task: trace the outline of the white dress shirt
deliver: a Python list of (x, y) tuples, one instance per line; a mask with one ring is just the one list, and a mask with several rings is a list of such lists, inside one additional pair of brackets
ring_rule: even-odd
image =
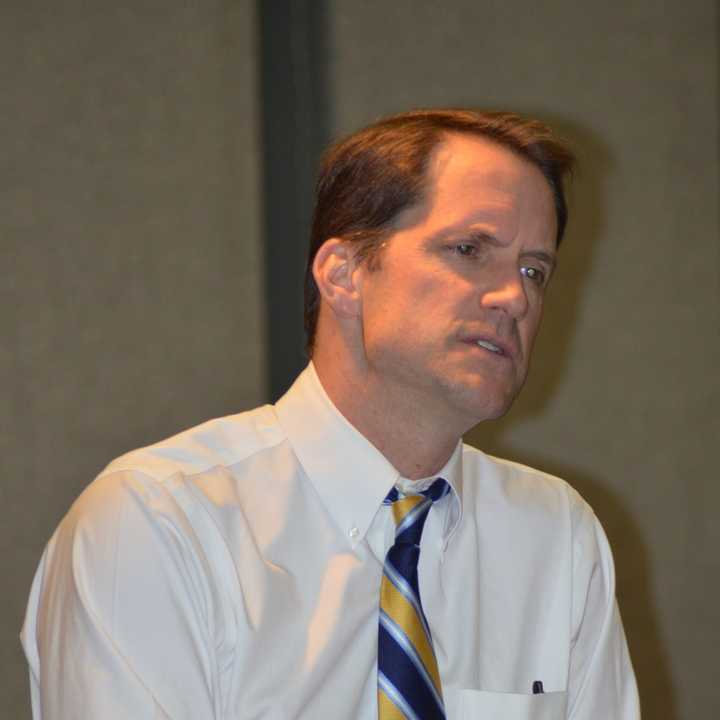
[[(379, 587), (385, 554), (394, 537), (391, 509), (381, 503), (392, 486), (412, 486), (333, 406), (310, 365), (278, 404), (215, 420), (115, 460), (79, 497), (47, 545), (32, 588), (22, 639), (30, 668), (33, 713), (36, 720), (172, 720), (375, 719)], [(613, 563), (607, 541), (592, 511), (565, 482), (532, 469), (493, 458), (460, 443), (442, 473), (454, 491), (432, 507), (422, 537), (419, 580), (422, 601), (434, 640), (448, 718), (630, 720), (639, 717), (636, 687), (614, 595)], [(545, 694), (531, 694), (534, 681), (542, 681)]]

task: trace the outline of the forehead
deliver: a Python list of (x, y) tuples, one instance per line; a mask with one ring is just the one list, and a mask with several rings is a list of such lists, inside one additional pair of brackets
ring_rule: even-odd
[(453, 134), (448, 136), (434, 151), (428, 166), (427, 187), (424, 200), (412, 213), (411, 223), (424, 220), (469, 225), (479, 222), (502, 225), (507, 232), (516, 233), (520, 224), (526, 229), (532, 227), (534, 234), (550, 234), (554, 238), (556, 220), (553, 193), (547, 180), (537, 167), (511, 150), (490, 140), (474, 136)]

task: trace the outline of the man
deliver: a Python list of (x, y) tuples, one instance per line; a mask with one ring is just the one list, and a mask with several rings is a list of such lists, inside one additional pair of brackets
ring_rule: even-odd
[(478, 422), (504, 414), (524, 382), (547, 287), (567, 218), (562, 179), (572, 163), (570, 154), (542, 125), (508, 114), (431, 111), (404, 114), (375, 124), (331, 148), (321, 171), (306, 282), (306, 325), (312, 362), (278, 404), (210, 422), (114, 461), (78, 499), (48, 545), (33, 586), (23, 638), (30, 669), (35, 718), (555, 718), (627, 720), (640, 717), (634, 678), (615, 601), (612, 559), (604, 534), (588, 506), (563, 481), (465, 447), (460, 436)]

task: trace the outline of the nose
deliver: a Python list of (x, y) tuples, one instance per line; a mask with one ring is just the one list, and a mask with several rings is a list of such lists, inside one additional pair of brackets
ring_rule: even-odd
[(523, 279), (515, 267), (512, 273), (504, 273), (500, 276), (495, 276), (494, 280), (484, 291), (481, 298), (481, 304), (484, 308), (501, 310), (514, 319), (520, 319), (527, 313), (529, 302)]

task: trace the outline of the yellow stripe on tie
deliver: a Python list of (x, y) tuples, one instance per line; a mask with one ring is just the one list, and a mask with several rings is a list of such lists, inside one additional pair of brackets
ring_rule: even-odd
[(442, 692), (437, 664), (432, 647), (428, 641), (422, 622), (413, 606), (397, 589), (388, 578), (384, 576), (381, 585), (380, 607), (402, 630), (416, 651), (433, 682), (437, 691)]
[(392, 504), (392, 511), (396, 525), (399, 525), (409, 512), (422, 503), (425, 502), (425, 498), (421, 495), (412, 495), (398, 500)]
[(384, 720), (406, 720), (405, 716), (380, 688), (378, 690), (378, 717)]

